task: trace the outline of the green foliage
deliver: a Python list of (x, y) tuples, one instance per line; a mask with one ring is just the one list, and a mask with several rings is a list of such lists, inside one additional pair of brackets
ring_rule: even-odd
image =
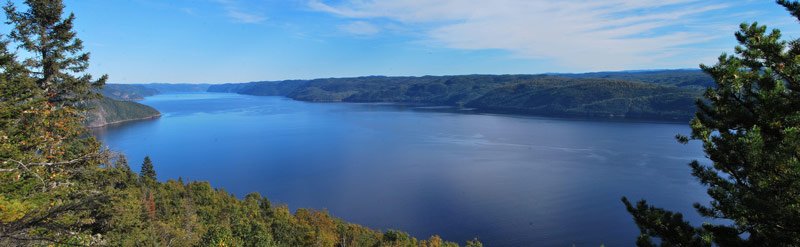
[(86, 125), (90, 127), (99, 127), (128, 121), (154, 118), (160, 116), (160, 112), (151, 107), (131, 101), (136, 100), (140, 100), (145, 97), (155, 95), (161, 92), (187, 92), (204, 91), (208, 88), (209, 84), (106, 84), (100, 92), (104, 97), (90, 101), (88, 105), (92, 110), (87, 113), (86, 120)]
[(106, 218), (101, 207), (111, 199), (105, 190), (107, 174), (103, 168), (109, 154), (100, 148), (100, 144), (88, 134), (82, 125), (85, 106), (84, 102), (95, 97), (92, 91), (104, 83), (104, 77), (94, 82), (89, 75), (75, 75), (84, 71), (88, 62), (88, 54), (81, 52), (82, 46), (72, 30), (72, 16), (62, 19), (62, 5), (60, 1), (25, 1), (30, 8), (20, 13), (11, 2), (4, 8), (13, 28), (9, 37), (23, 50), (34, 55), (21, 63), (7, 49), (8, 42), (3, 41), (0, 50), (0, 147), (0, 204), (0, 245), (13, 245), (36, 244), (42, 242), (61, 242), (71, 244), (90, 244), (94, 241), (92, 235)]
[(678, 88), (642, 83), (601, 79), (566, 79), (554, 77), (544, 77), (536, 80), (508, 85), (493, 90), (466, 105), (480, 109), (504, 112), (567, 116), (592, 117), (619, 117), (661, 119), (686, 119), (692, 111), (694, 99), (700, 96), (698, 92)]
[[(483, 247), (483, 245), (476, 237), (475, 239), (467, 241), (465, 246), (468, 247)], [(602, 247), (602, 245), (600, 246)]]
[(188, 92), (205, 92), (211, 84), (178, 84), (156, 83), (150, 83), (148, 84), (106, 84), (100, 92), (104, 96), (112, 99), (129, 101), (134, 100), (141, 100), (146, 97), (156, 95), (162, 93), (174, 93), (179, 92), (183, 93)]
[(655, 246), (652, 242), (651, 236), (656, 236), (660, 238), (662, 243), (669, 244), (680, 243), (686, 246), (711, 246), (712, 244), (710, 237), (707, 233), (690, 225), (689, 222), (685, 221), (682, 214), (670, 212), (662, 209), (649, 206), (644, 200), (640, 201), (634, 206), (625, 198), (622, 198), (623, 202), (626, 206), (627, 210), (634, 216), (634, 221), (640, 228), (642, 233), (637, 240), (637, 246)]
[(233, 236), (230, 228), (222, 227), (218, 225), (213, 225), (205, 233), (200, 241), (201, 246), (217, 247), (215, 246), (236, 246), (240, 245)]
[[(634, 206), (628, 200), (623, 198), (624, 203), (633, 216), (642, 233), (637, 242), (638, 246), (655, 246), (651, 238), (659, 238), (661, 246), (800, 246), (800, 160), (797, 155), (800, 151), (800, 40), (783, 41), (779, 30), (767, 31), (767, 27), (754, 24), (742, 24), (736, 35), (739, 44), (734, 55), (723, 54), (715, 66), (701, 66), (703, 70), (713, 77), (717, 85), (704, 93), (706, 101), (697, 101), (698, 112), (691, 122), (692, 136), (678, 138), (681, 143), (693, 140), (702, 142), (705, 152), (712, 163), (709, 167), (696, 161), (691, 163), (692, 175), (708, 188), (708, 193), (712, 200), (709, 205), (695, 204), (697, 211), (704, 217), (728, 220), (728, 224), (715, 224), (707, 223), (700, 227), (695, 227), (684, 221), (681, 215), (653, 207), (642, 200)], [(784, 1), (779, 2), (800, 21), (800, 5), (795, 1)]]
[[(675, 86), (704, 79), (693, 75), (678, 71), (655, 74), (644, 74), (637, 76), (615, 76), (633, 81), (609, 80), (578, 76), (587, 74), (550, 76), (546, 75), (474, 75), (452, 76), (396, 77), (375, 76), (352, 78), (339, 78), (215, 85), (208, 89), (213, 92), (230, 92), (255, 95), (286, 96), (295, 100), (310, 101), (383, 102), (475, 108), (480, 111), (563, 116), (598, 117), (617, 117), (680, 120), (688, 120), (694, 110), (693, 103), (702, 93), (696, 87), (684, 88)], [(624, 75), (640, 73), (619, 73)], [(674, 79), (673, 83), (664, 82)]]
[(389, 230), (384, 233), (382, 238), (383, 246), (417, 246), (419, 241), (404, 232), (393, 230)]
[(97, 96), (91, 91), (101, 88), (107, 79), (106, 74), (97, 80), (92, 80), (92, 76), (88, 74), (77, 74), (84, 72), (89, 66), (89, 53), (82, 52), (83, 42), (77, 38), (73, 28), (74, 14), (70, 13), (66, 18), (62, 18), (64, 6), (61, 0), (25, 0), (25, 4), (30, 8), (24, 11), (18, 11), (16, 6), (10, 2), (4, 7), (8, 19), (8, 23), (14, 26), (8, 37), (26, 51), (36, 54), (35, 56), (25, 60), (24, 64), (35, 77), (37, 86), (43, 90), (49, 102), (58, 106), (65, 105), (74, 105)]
[(715, 86), (713, 78), (707, 74), (699, 70), (660, 70), (657, 71), (623, 72), (597, 72), (578, 74), (556, 74), (560, 77), (573, 78), (585, 78), (604, 79), (621, 80), (635, 82), (641, 82), (681, 87), (686, 88), (703, 89)]
[[(162, 183), (147, 184), (142, 181), (126, 179), (125, 172), (121, 172), (113, 181), (128, 181), (125, 186), (118, 186), (118, 195), (108, 207), (116, 212), (111, 215), (105, 226), (109, 231), (105, 233), (104, 240), (111, 243), (128, 243), (122, 245), (140, 245), (144, 244), (160, 246), (177, 244), (181, 246), (435, 246), (459, 246), (454, 243), (444, 241), (436, 235), (427, 240), (420, 241), (402, 232), (392, 230), (382, 233), (332, 217), (327, 212), (307, 209), (298, 209), (293, 215), (286, 206), (273, 207), (267, 199), (256, 193), (249, 194), (240, 200), (223, 190), (214, 189), (206, 182), (197, 182), (185, 183), (173, 180)], [(152, 205), (152, 214), (142, 216), (140, 208), (147, 212)], [(468, 242), (469, 246), (481, 246), (477, 240)]]
[(150, 157), (146, 156), (143, 161), (143, 163), (140, 170), (140, 178), (147, 181), (156, 181), (156, 173), (152, 162)]

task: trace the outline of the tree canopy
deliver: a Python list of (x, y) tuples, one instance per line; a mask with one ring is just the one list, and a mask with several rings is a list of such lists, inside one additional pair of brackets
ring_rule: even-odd
[(140, 177), (147, 180), (154, 181), (156, 180), (156, 173), (152, 162), (150, 157), (146, 156), (143, 161), (140, 172)]
[[(72, 30), (73, 15), (62, 19), (63, 6), (60, 1), (30, 1), (25, 2), (29, 9), (19, 12), (14, 4), (8, 3), (4, 9), (13, 28), (0, 49), (0, 65), (2, 72), (0, 90), (0, 143), (1, 150), (0, 155), (0, 209), (0, 239), (63, 242), (81, 241), (78, 236), (86, 236), (96, 226), (100, 206), (110, 198), (101, 185), (104, 173), (98, 173), (109, 154), (100, 148), (100, 144), (88, 134), (82, 124), (86, 100), (96, 97), (91, 89), (102, 86), (106, 77), (93, 81), (89, 75), (74, 75), (84, 72), (88, 64), (88, 53), (82, 53), (82, 46)], [(8, 45), (16, 45), (33, 56), (20, 62), (16, 55), (8, 51)]]
[[(692, 175), (708, 188), (707, 192), (712, 200), (709, 204), (696, 203), (695, 207), (700, 215), (724, 223), (706, 223), (696, 228), (684, 220), (682, 214), (650, 206), (644, 201), (633, 204), (623, 197), (624, 203), (641, 230), (637, 243), (640, 246), (655, 246), (652, 238), (659, 238), (661, 246), (800, 246), (800, 39), (787, 41), (781, 39), (781, 32), (775, 29), (768, 31), (766, 25), (744, 23), (735, 35), (738, 42), (734, 55), (722, 54), (714, 66), (701, 65), (702, 69), (714, 78), (716, 85), (705, 92), (704, 99), (697, 102), (698, 111), (691, 123), (691, 136), (678, 136), (679, 142), (700, 141), (711, 164), (707, 166), (695, 160), (690, 164)], [(800, 21), (800, 4), (796, 1), (780, 0), (776, 2), (783, 6)]]

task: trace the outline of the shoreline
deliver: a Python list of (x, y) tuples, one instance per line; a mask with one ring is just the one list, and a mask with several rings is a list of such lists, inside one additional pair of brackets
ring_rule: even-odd
[(144, 117), (139, 118), (122, 120), (111, 122), (106, 123), (101, 125), (87, 126), (87, 128), (93, 129), (97, 128), (108, 127), (107, 126), (120, 124), (128, 122), (139, 121), (159, 118), (163, 115), (160, 113), (155, 115)]
[(372, 102), (359, 102), (336, 100), (327, 100), (313, 101), (297, 99), (281, 95), (261, 95), (247, 94), (232, 92), (218, 92), (208, 91), (205, 93), (212, 93), (233, 94), (257, 97), (280, 97), (295, 101), (313, 104), (324, 104), (329, 103), (352, 104), (389, 105), (416, 108), (422, 111), (441, 112), (449, 112), (463, 114), (477, 114), (496, 115), (512, 117), (527, 117), (550, 118), (569, 120), (592, 121), (630, 122), (643, 123), (682, 124), (688, 123), (692, 119), (694, 114), (690, 117), (685, 118), (679, 117), (658, 117), (636, 116), (610, 115), (605, 113), (583, 114), (555, 113), (550, 114), (544, 113), (535, 113), (522, 109), (483, 108), (473, 107), (464, 107), (445, 105), (436, 105), (420, 103), (380, 101)]

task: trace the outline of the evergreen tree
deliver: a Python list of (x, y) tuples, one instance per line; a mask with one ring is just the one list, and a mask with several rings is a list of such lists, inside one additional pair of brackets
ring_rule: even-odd
[(125, 188), (136, 186), (138, 181), (138, 175), (132, 171), (128, 163), (125, 155), (117, 155), (111, 174), (112, 178), (110, 179), (115, 179), (114, 188), (119, 189), (127, 189)]
[(117, 158), (115, 165), (119, 168), (124, 171), (130, 171), (130, 168), (125, 155), (119, 155)]
[(468, 247), (483, 247), (483, 245), (476, 237), (475, 239), (467, 241), (465, 246)]
[(19, 47), (34, 54), (31, 58), (26, 59), (24, 63), (35, 78), (37, 86), (42, 89), (50, 102), (57, 106), (68, 105), (76, 105), (97, 96), (92, 90), (101, 88), (107, 79), (106, 74), (97, 80), (92, 80), (92, 76), (88, 74), (82, 74), (89, 66), (89, 53), (83, 51), (83, 44), (73, 30), (74, 14), (70, 13), (66, 18), (62, 18), (64, 6), (61, 0), (26, 0), (25, 4), (29, 7), (26, 11), (18, 11), (15, 5), (10, 2), (4, 7), (8, 20), (7, 24), (15, 25), (8, 37), (19, 44)]
[[(640, 246), (655, 246), (652, 237), (659, 238), (661, 246), (800, 246), (800, 40), (783, 41), (779, 29), (768, 32), (765, 26), (744, 23), (735, 35), (739, 43), (733, 55), (723, 54), (715, 66), (700, 66), (716, 80), (716, 87), (707, 89), (704, 100), (698, 101), (696, 117), (691, 121), (691, 136), (678, 136), (678, 141), (684, 143), (693, 140), (702, 142), (704, 150), (712, 164), (707, 166), (694, 161), (690, 164), (692, 175), (709, 188), (708, 193), (712, 200), (708, 206), (696, 203), (695, 207), (702, 216), (715, 219), (725, 219), (730, 223), (718, 224), (707, 223), (699, 227), (694, 227), (684, 220), (682, 215), (648, 205), (644, 200), (634, 205), (623, 197), (623, 201), (642, 232), (636, 243)], [(780, 0), (776, 2), (784, 7), (800, 21), (800, 2)]]
[(154, 169), (154, 167), (151, 160), (149, 156), (145, 156), (140, 172), (140, 176), (143, 180), (148, 181), (156, 181), (156, 173)]
[[(47, 242), (74, 244), (92, 244), (91, 235), (95, 234), (103, 221), (98, 208), (110, 198), (102, 187), (105, 179), (100, 166), (108, 162), (108, 153), (102, 150), (98, 142), (87, 133), (82, 118), (84, 101), (96, 96), (90, 90), (104, 84), (105, 77), (95, 81), (87, 74), (75, 75), (84, 72), (88, 64), (88, 54), (81, 52), (82, 46), (72, 30), (73, 15), (62, 19), (63, 6), (59, 0), (24, 1), (28, 9), (20, 13), (11, 2), (4, 7), (11, 28), (10, 41), (2, 41), (0, 51), (0, 146), (0, 207), (13, 210), (0, 210), (0, 245), (40, 244)], [(14, 44), (32, 56), (21, 63), (16, 56), (8, 51), (6, 45)]]

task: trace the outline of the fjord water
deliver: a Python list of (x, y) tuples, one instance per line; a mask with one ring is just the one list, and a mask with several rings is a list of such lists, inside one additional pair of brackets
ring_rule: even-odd
[(145, 155), (151, 155), (160, 179), (206, 180), (239, 196), (256, 191), (266, 196), (275, 204), (287, 204), (293, 209), (300, 207), (326, 209), (337, 217), (377, 229), (400, 229), (422, 239), (437, 233), (445, 239), (462, 242), (477, 237), (488, 246), (632, 246), (639, 232), (619, 200), (622, 195), (636, 200), (644, 198), (656, 205), (684, 212), (695, 223), (700, 223), (690, 203), (707, 201), (704, 190), (689, 174), (688, 161), (704, 157), (698, 144), (681, 145), (674, 141), (675, 134), (689, 134), (686, 124), (578, 120), (466, 113), (382, 104), (317, 103), (300, 102), (281, 97), (265, 97), (212, 93), (154, 95), (140, 102), (157, 108), (163, 115), (158, 119), (128, 123), (95, 130), (96, 134), (110, 148), (125, 153), (135, 170)]

